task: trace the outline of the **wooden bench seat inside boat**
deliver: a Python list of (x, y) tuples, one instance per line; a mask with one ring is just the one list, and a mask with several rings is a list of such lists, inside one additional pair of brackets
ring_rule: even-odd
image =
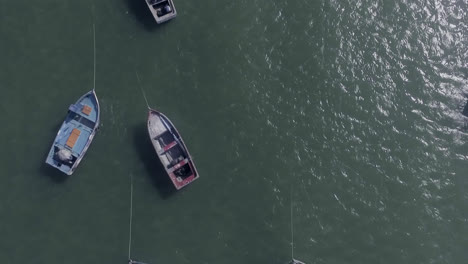
[(67, 140), (66, 145), (71, 148), (73, 148), (75, 144), (78, 139), (81, 132), (81, 131), (75, 128), (74, 128), (71, 133), (68, 139)]
[(91, 115), (90, 114), (92, 110), (93, 109), (89, 106), (87, 105), (84, 105), (82, 109), (82, 113), (83, 113), (87, 115)]

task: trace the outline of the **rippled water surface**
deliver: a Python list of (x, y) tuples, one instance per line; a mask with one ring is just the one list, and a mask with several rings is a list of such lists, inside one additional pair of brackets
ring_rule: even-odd
[[(442, 1), (415, 0), (405, 1), (224, 1), (175, 1), (178, 17), (165, 25), (155, 26), (143, 0), (40, 2), (0, 0), (0, 85), (1, 89), (0, 216), (0, 257), (10, 263), (125, 263), (128, 254), (130, 183), (133, 178), (133, 217), (131, 257), (150, 263), (286, 263), (291, 257), (291, 204), (293, 218), (294, 256), (308, 263), (466, 263), (468, 242), (468, 178), (468, 118), (460, 114), (468, 100), (468, 4), (466, 0)], [(69, 104), (93, 87), (93, 20), (96, 26), (96, 89), (101, 105), (102, 127), (85, 158), (72, 177), (66, 178), (44, 165), (46, 154)], [(139, 75), (150, 105), (166, 114), (177, 126), (195, 159), (201, 178), (182, 191), (173, 192), (148, 140), (146, 129), (146, 106), (134, 71)]]

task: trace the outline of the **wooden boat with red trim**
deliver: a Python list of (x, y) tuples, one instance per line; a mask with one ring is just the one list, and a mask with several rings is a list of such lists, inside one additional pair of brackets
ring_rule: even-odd
[(173, 184), (177, 190), (182, 188), (200, 177), (191, 157), (182, 138), (173, 124), (164, 114), (153, 109), (149, 109), (147, 124), (149, 135), (154, 148), (158, 156)]

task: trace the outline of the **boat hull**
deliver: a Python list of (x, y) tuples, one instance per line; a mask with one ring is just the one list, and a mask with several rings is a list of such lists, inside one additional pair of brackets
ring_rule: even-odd
[(58, 132), (50, 149), (46, 159), (46, 163), (68, 175), (72, 175), (75, 170), (80, 163), (87, 151), (98, 129), (100, 120), (100, 109), (98, 100), (95, 91), (93, 90), (80, 97), (75, 104), (70, 105), (67, 115)]
[(178, 190), (184, 187), (200, 177), (199, 176), (192, 158), (186, 147), (185, 143), (175, 127), (169, 119), (163, 114), (153, 109), (149, 109), (147, 125), (150, 139), (160, 161), (163, 165), (175, 188)]

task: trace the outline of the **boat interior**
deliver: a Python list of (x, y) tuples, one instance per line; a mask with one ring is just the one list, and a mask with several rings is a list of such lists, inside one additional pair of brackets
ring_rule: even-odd
[[(167, 169), (169, 169), (172, 167), (188, 158), (186, 153), (179, 144), (176, 144), (166, 151), (164, 151), (160, 154), (162, 162)], [(180, 169), (174, 170), (174, 174), (178, 177), (185, 178), (190, 176), (193, 174), (191, 169), (188, 163), (185, 163)], [(174, 141), (173, 137), (166, 136), (171, 133), (164, 133), (166, 137), (158, 137), (158, 144), (159, 142), (164, 150), (164, 146), (171, 146)]]
[(173, 173), (178, 178), (185, 179), (193, 175), (194, 173), (189, 161), (189, 155), (181, 142), (176, 130), (172, 127), (171, 123), (162, 116), (155, 115), (151, 117), (149, 122), (150, 132), (153, 135), (152, 140), (159, 156), (164, 166), (168, 171), (168, 173)]
[(82, 122), (90, 121), (89, 125), (90, 124), (93, 124), (90, 128), (94, 128), (94, 124), (96, 123), (98, 119), (98, 104), (94, 95), (95, 94), (88, 94), (87, 96), (83, 97), (80, 101), (75, 104), (70, 105), (69, 110), (69, 112), (71, 112), (81, 117)]
[(163, 148), (175, 141), (175, 137), (174, 136), (170, 131), (167, 130), (160, 135), (161, 136), (156, 137), (159, 144), (160, 144), (161, 148)]
[(70, 111), (70, 116), (66, 120), (62, 128), (61, 134), (56, 140), (56, 145), (63, 146), (71, 150), (73, 154), (79, 156), (82, 152), (86, 145), (90, 136), (93, 132), (94, 126), (92, 128), (91, 125), (92, 121), (85, 119), (74, 113)]
[(173, 8), (171, 5), (170, 1), (166, 0), (148, 0), (148, 2), (152, 7), (152, 8), (156, 10), (156, 13), (158, 17), (161, 17), (165, 15), (173, 12)]
[(169, 169), (170, 168), (187, 158), (187, 156), (183, 150), (181, 149), (180, 145), (176, 145), (169, 150), (160, 155), (162, 156), (161, 157), (165, 166)]
[(193, 173), (190, 167), (189, 163), (187, 163), (180, 168), (174, 171), (174, 175), (183, 179), (187, 178), (192, 175), (193, 175)]
[[(53, 152), (50, 157), (54, 162), (57, 167), (62, 167), (67, 171), (66, 166), (71, 168), (83, 151), (87, 143), (89, 138), (95, 127), (95, 122), (89, 119), (88, 115), (91, 113), (91, 108), (86, 105), (79, 108), (83, 110), (83, 114), (73, 109), (71, 109), (77, 105), (72, 105), (66, 119), (61, 128), (61, 133), (56, 139)], [(71, 152), (71, 157), (66, 159), (61, 158), (58, 154), (61, 149), (67, 149)]]
[[(162, 134), (155, 139), (160, 146), (161, 150), (159, 154), (166, 168), (168, 169), (172, 167), (182, 161), (188, 158), (188, 156), (185, 151), (179, 143), (171, 132), (167, 130)], [(184, 173), (181, 172), (187, 170), (185, 169), (180, 172), (182, 177)]]
[(70, 113), (72, 119), (81, 124), (82, 124), (92, 130), (93, 130), (95, 126), (95, 122), (94, 122), (83, 116), (79, 114), (75, 113), (71, 112), (73, 113)]

